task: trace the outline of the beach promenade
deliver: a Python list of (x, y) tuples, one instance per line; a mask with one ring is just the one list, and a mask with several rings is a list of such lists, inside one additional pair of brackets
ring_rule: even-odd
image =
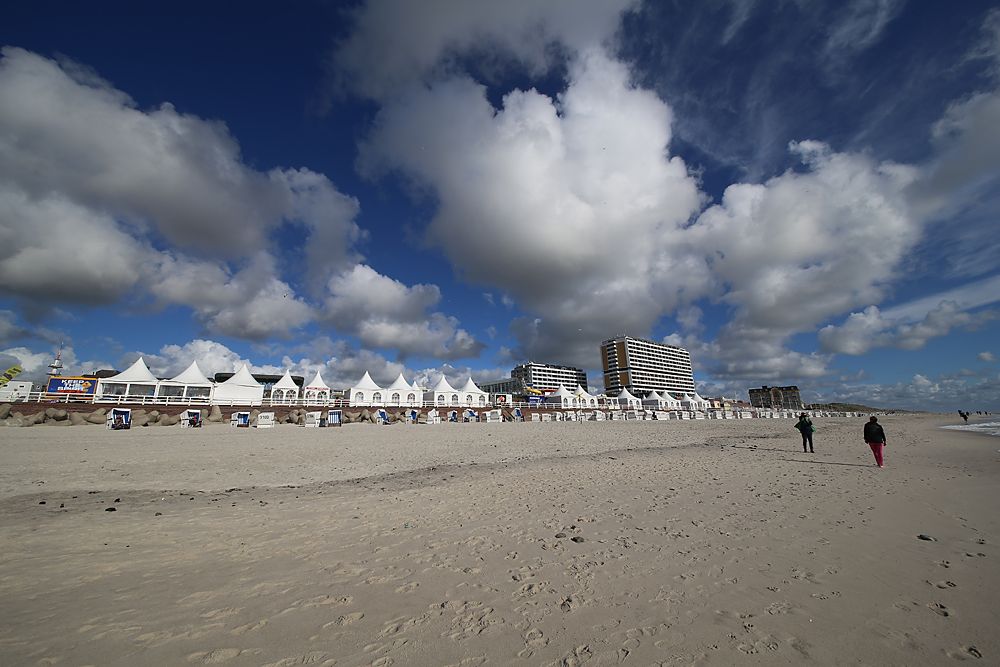
[(867, 417), (816, 419), (815, 454), (804, 454), (792, 419), (458, 424), (255, 429), (162, 427), (113, 432), (100, 427), (3, 429), (0, 441), (0, 663), (7, 665), (228, 665), (235, 666), (362, 665), (938, 665), (964, 660), (1000, 663), (996, 621), (1000, 614), (1000, 438), (937, 428), (958, 418), (941, 416), (880, 416), (888, 437), (885, 469), (878, 469), (860, 434)]

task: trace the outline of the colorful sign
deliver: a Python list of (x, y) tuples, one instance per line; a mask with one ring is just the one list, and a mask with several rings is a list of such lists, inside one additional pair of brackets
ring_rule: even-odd
[(80, 377), (50, 377), (48, 383), (46, 392), (53, 393), (94, 394), (97, 386), (97, 380), (94, 378)]
[(19, 366), (13, 366), (6, 371), (0, 378), (0, 387), (7, 385), (7, 383), (23, 371), (23, 368)]

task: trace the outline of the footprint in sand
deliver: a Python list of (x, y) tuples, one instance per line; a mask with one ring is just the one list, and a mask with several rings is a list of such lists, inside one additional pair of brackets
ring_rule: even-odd
[(324, 629), (328, 629), (332, 627), (340, 627), (350, 625), (360, 620), (364, 617), (364, 614), (360, 612), (353, 613), (338, 617), (335, 621), (330, 622), (322, 626)]
[(950, 613), (944, 605), (937, 603), (928, 603), (927, 606), (929, 608), (937, 614), (943, 617), (946, 617), (950, 616)]
[(981, 652), (973, 646), (968, 646), (955, 651), (951, 651), (946, 654), (950, 657), (959, 660), (976, 659), (980, 659), (983, 657)]
[(419, 583), (415, 582), (411, 582), (395, 588), (395, 592), (398, 594), (403, 594), (411, 592), (419, 586)]
[(258, 630), (268, 624), (267, 619), (263, 619), (257, 622), (252, 622), (238, 627), (231, 630), (231, 634), (237, 635)]
[(237, 648), (224, 648), (209, 652), (199, 652), (193, 653), (187, 656), (188, 662), (199, 662), (207, 664), (216, 664), (226, 662), (239, 656), (243, 651)]

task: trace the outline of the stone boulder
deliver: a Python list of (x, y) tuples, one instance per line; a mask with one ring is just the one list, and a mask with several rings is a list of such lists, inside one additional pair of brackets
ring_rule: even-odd
[(223, 416), (221, 410), (218, 405), (213, 405), (207, 418), (206, 421), (214, 423), (223, 423)]
[(8, 403), (0, 405), (0, 420), (4, 420), (8, 418), (12, 409), (12, 405)]

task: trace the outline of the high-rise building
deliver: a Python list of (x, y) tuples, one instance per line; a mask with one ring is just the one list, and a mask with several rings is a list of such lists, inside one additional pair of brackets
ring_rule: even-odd
[(518, 364), (511, 372), (511, 378), (522, 380), (526, 386), (539, 391), (552, 391), (557, 390), (560, 384), (569, 389), (573, 389), (578, 385), (588, 391), (586, 372), (573, 367), (532, 363)]
[(803, 408), (799, 390), (797, 386), (769, 387), (765, 385), (759, 389), (749, 389), (750, 406), (760, 408), (769, 408), (799, 410)]
[(613, 397), (625, 389), (637, 397), (643, 397), (654, 391), (676, 393), (695, 393), (692, 365), (688, 351), (680, 347), (626, 336), (620, 336), (601, 343), (601, 354), (603, 363), (605, 392)]

